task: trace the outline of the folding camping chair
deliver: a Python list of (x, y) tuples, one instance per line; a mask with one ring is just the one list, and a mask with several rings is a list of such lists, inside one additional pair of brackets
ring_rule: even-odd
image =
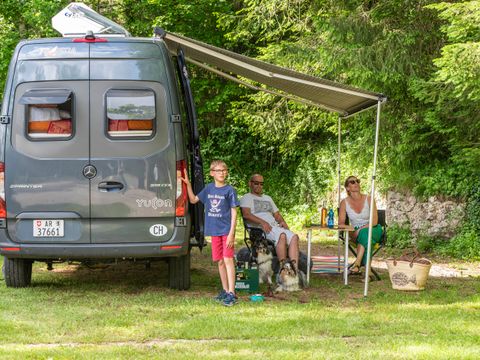
[[(387, 239), (387, 232), (386, 215), (384, 209), (377, 209), (378, 219), (378, 224), (380, 224), (382, 228), (382, 236), (379, 242), (372, 247), (372, 258), (385, 246)], [(355, 248), (356, 242), (349, 242), (348, 246), (351, 253), (357, 258), (357, 253)], [(371, 271), (377, 280), (381, 280), (379, 275), (372, 267)], [(344, 233), (340, 233), (340, 238), (344, 243), (345, 239)], [(349, 219), (347, 214), (346, 220), (346, 224), (349, 224)], [(349, 267), (353, 266), (353, 262)]]
[(242, 213), (242, 218), (244, 226), (244, 242), (249, 252), (250, 256), (250, 261), (256, 261), (257, 255), (257, 248), (259, 243), (265, 241), (267, 242), (269, 247), (272, 252), (273, 256), (276, 256), (276, 250), (273, 241), (267, 239), (264, 230), (260, 227), (253, 226), (249, 225), (245, 218), (244, 218)]
[[(242, 213), (242, 217), (244, 226), (244, 242), (247, 249), (243, 248), (238, 251), (237, 256), (237, 260), (242, 261), (252, 261), (256, 262), (257, 258), (257, 248), (259, 243), (263, 241), (267, 242), (269, 249), (272, 253), (273, 257), (273, 262), (272, 266), (275, 273), (279, 271), (279, 264), (276, 252), (276, 248), (274, 242), (271, 240), (267, 239), (266, 234), (262, 228), (254, 226), (249, 225), (245, 219)], [(299, 251), (298, 268), (306, 274), (307, 270), (307, 255), (301, 251)], [(248, 254), (245, 254), (244, 250), (248, 250)], [(309, 265), (312, 266), (312, 263)]]

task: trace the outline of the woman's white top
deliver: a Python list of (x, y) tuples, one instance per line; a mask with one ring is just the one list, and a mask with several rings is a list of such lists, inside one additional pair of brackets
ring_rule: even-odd
[(350, 206), (348, 201), (349, 200), (345, 199), (346, 205), (346, 211), (349, 219), (350, 225), (351, 225), (356, 229), (368, 224), (369, 222), (370, 212), (370, 208), (368, 200), (368, 196), (365, 196), (365, 199), (363, 207), (360, 213), (355, 212)]

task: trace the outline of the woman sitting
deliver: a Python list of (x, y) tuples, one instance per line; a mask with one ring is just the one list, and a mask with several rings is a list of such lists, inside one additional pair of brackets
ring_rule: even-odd
[[(351, 268), (351, 273), (359, 273), (361, 266), (365, 266), (367, 262), (367, 258), (366, 249), (368, 245), (368, 234), (370, 211), (370, 196), (361, 193), (360, 184), (360, 180), (354, 176), (349, 176), (345, 181), (344, 186), (347, 192), (348, 196), (341, 201), (339, 213), (339, 226), (345, 225), (347, 214), (349, 219), (350, 225), (354, 227), (355, 231), (349, 234), (350, 238), (357, 243), (357, 257)], [(382, 228), (378, 223), (378, 215), (375, 200), (373, 201), (372, 238), (372, 248), (381, 240), (382, 234)]]

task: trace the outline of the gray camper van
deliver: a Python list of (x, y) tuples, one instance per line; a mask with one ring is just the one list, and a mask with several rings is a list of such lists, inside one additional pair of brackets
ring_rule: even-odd
[(7, 286), (22, 287), (31, 284), (32, 263), (37, 260), (49, 263), (63, 261), (111, 261), (117, 259), (166, 259), (169, 264), (169, 287), (186, 290), (190, 285), (190, 249), (192, 245), (203, 246), (202, 209), (189, 207), (185, 186), (180, 179), (189, 166), (193, 174), (195, 192), (203, 187), (195, 112), (181, 51), (173, 60), (162, 39), (148, 39), (90, 34), (80, 36), (24, 41), (18, 44), (11, 61), (3, 99), (0, 129), (0, 252), (4, 257), (4, 275)]

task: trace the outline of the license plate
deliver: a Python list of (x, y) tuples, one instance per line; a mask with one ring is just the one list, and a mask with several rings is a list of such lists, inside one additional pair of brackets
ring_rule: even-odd
[(64, 220), (52, 219), (46, 220), (33, 220), (33, 237), (64, 237)]

